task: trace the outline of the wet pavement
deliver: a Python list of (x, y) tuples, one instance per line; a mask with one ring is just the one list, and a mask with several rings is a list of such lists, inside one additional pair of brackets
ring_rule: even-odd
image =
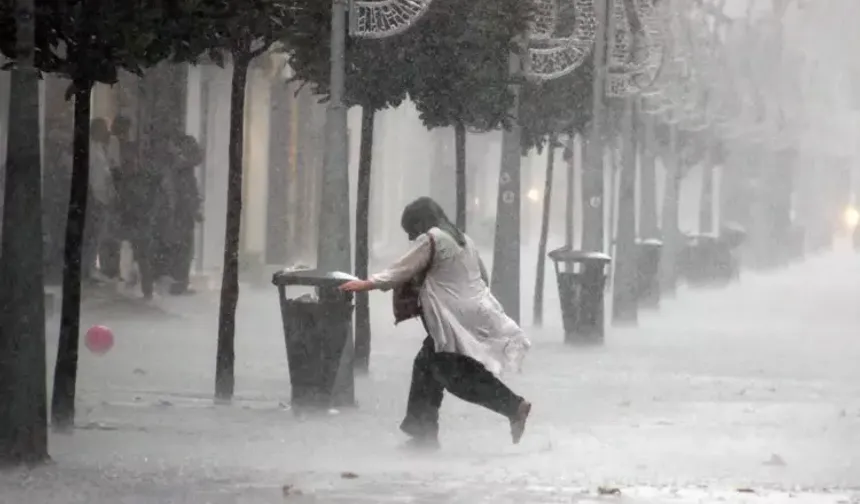
[[(374, 349), (371, 375), (357, 379), (358, 409), (298, 420), (289, 409), (288, 373), (274, 288), (245, 288), (241, 295), (237, 337), (237, 399), (232, 406), (212, 405), (217, 297), (167, 299), (154, 306), (95, 304), (85, 311), (86, 322), (110, 325), (116, 334), (117, 346), (102, 358), (82, 351), (77, 432), (51, 438), (55, 465), (30, 472), (0, 474), (0, 502), (89, 503), (257, 503), (272, 502), (555, 503), (621, 502), (628, 503), (856, 503), (860, 477), (860, 312), (860, 258), (846, 252), (815, 258), (780, 273), (745, 276), (739, 284), (718, 291), (682, 291), (658, 312), (642, 312), (638, 328), (612, 329), (603, 348), (564, 347), (559, 322), (531, 331), (535, 344), (524, 374), (505, 379), (536, 406), (523, 444), (511, 447), (505, 420), (448, 396), (442, 411), (442, 451), (430, 455), (403, 451), (397, 427), (405, 400), (411, 360), (422, 339), (417, 323), (391, 327), (387, 294), (373, 296)], [(560, 321), (552, 283), (547, 287), (547, 321)]]

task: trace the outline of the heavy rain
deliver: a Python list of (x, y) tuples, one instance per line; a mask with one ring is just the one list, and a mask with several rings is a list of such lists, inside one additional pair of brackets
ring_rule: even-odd
[(166, 504), (399, 503), (860, 504), (860, 152), (854, 139), (860, 131), (860, 2), (853, 0), (179, 0), (1, 0), (0, 5), (0, 430), (0, 504)]

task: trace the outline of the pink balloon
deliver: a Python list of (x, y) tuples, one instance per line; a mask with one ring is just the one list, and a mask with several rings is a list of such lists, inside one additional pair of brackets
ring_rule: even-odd
[(106, 326), (97, 325), (90, 328), (87, 332), (85, 338), (85, 344), (88, 350), (95, 354), (102, 355), (108, 352), (114, 346), (114, 337), (112, 331)]

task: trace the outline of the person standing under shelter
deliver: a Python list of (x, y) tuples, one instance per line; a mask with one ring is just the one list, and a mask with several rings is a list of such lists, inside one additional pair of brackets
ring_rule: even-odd
[(202, 222), (201, 199), (195, 170), (203, 161), (203, 153), (196, 139), (188, 134), (176, 138), (173, 147), (175, 157), (170, 175), (172, 179), (173, 203), (173, 217), (170, 228), (170, 235), (167, 241), (167, 253), (169, 265), (169, 275), (173, 281), (169, 289), (170, 294), (175, 295), (191, 294), (195, 292), (189, 288), (191, 267), (194, 255), (195, 228), (197, 223)]
[(154, 208), (162, 178), (160, 170), (151, 163), (141, 162), (138, 153), (138, 143), (130, 139), (131, 121), (123, 116), (117, 116), (112, 126), (114, 141), (112, 145), (112, 157), (119, 161), (114, 170), (114, 176), (120, 196), (119, 208), (121, 233), (122, 239), (130, 244), (131, 252), (139, 273), (139, 279), (125, 278), (132, 286), (138, 279), (144, 299), (151, 299), (154, 291), (154, 277), (152, 269), (153, 251), (153, 218)]

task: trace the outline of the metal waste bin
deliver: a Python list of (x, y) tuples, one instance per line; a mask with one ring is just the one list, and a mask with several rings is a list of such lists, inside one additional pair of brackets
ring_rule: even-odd
[(711, 235), (690, 235), (688, 241), (682, 261), (682, 275), (690, 286), (701, 287), (722, 286), (738, 278), (739, 274), (739, 266), (735, 251), (743, 242), (745, 237), (741, 232), (735, 229), (725, 228), (719, 236)]
[(687, 237), (687, 241), (683, 250), (683, 256), (681, 260), (680, 276), (691, 286), (709, 286), (719, 282), (723, 275), (722, 271), (727, 250), (719, 240), (717, 236), (706, 234), (692, 234)]
[(641, 308), (653, 309), (659, 308), (661, 296), (659, 277), (659, 270), (661, 254), (663, 244), (661, 240), (655, 239), (637, 240), (637, 299), (638, 303)]
[(601, 252), (590, 252), (575, 250), (568, 246), (548, 252), (548, 256), (554, 261), (561, 304), (566, 344), (587, 343), (602, 343), (604, 339), (605, 323), (604, 293), (608, 274), (606, 270), (611, 262), (611, 257)]
[[(272, 283), (278, 288), (292, 392), (291, 397), (291, 407), (298, 413), (310, 410), (327, 410), (333, 408), (355, 406), (354, 379), (352, 360), (354, 352), (351, 340), (352, 313), (354, 308), (352, 294), (338, 290), (340, 286), (351, 279), (350, 275), (314, 270), (284, 270), (273, 274)], [(314, 287), (315, 295), (308, 293), (293, 299), (288, 299), (287, 287)]]

